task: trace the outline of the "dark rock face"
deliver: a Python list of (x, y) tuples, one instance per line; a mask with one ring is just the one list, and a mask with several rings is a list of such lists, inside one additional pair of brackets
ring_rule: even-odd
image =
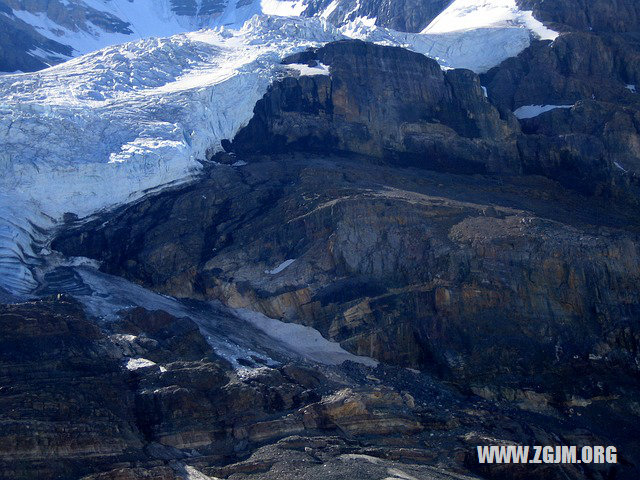
[(322, 63), (330, 66), (332, 76), (288, 77), (273, 85), (254, 110), (255, 115), (247, 127), (241, 130), (232, 143), (231, 150), (241, 153), (270, 153), (287, 151), (348, 152), (379, 158), (400, 165), (415, 165), (432, 169), (467, 172), (517, 172), (519, 167), (515, 139), (518, 128), (514, 118), (508, 115), (503, 119), (498, 112), (485, 98), (477, 76), (470, 71), (458, 70), (443, 72), (435, 61), (400, 48), (384, 47), (358, 41), (341, 41), (287, 58), (284, 63)]
[[(576, 19), (568, 19), (562, 14), (573, 10), (554, 11), (556, 7), (563, 9), (571, 2), (540, 2), (540, 8), (547, 8), (555, 21), (573, 23), (569, 30), (584, 29), (588, 31), (573, 31), (563, 34), (551, 44), (547, 42), (535, 42), (517, 57), (509, 59), (483, 76), (482, 81), (487, 88), (490, 101), (500, 108), (513, 110), (526, 105), (549, 105), (574, 106), (569, 109), (554, 110), (521, 122), (523, 134), (518, 142), (523, 172), (541, 174), (560, 181), (566, 186), (594, 195), (616, 196), (636, 205), (640, 194), (638, 174), (640, 165), (640, 99), (634, 86), (640, 82), (640, 44), (636, 33), (620, 33), (626, 30), (638, 31), (635, 14), (631, 13), (622, 21), (630, 23), (611, 34), (605, 24), (589, 30)], [(619, 2), (621, 11), (602, 11), (613, 7), (613, 3), (588, 2), (588, 7), (574, 10), (588, 16), (593, 24), (621, 19), (626, 7), (637, 10), (637, 2)]]
[[(619, 73), (623, 63), (628, 73), (634, 63), (619, 57), (601, 37), (588, 33), (574, 33), (561, 36), (550, 48), (547, 42), (538, 42), (518, 57), (507, 61), (483, 77), (483, 82), (488, 85), (489, 101), (483, 93), (478, 77), (467, 70), (441, 71), (436, 62), (401, 49), (377, 46), (357, 41), (336, 42), (319, 49), (291, 56), (284, 63), (321, 64), (330, 65), (331, 75), (288, 77), (274, 84), (256, 106), (253, 119), (225, 148), (242, 154), (273, 153), (293, 151), (360, 154), (379, 159), (388, 164), (459, 173), (526, 173), (543, 175), (559, 181), (565, 186), (587, 194), (621, 198), (635, 205), (640, 197), (640, 181), (637, 173), (640, 166), (640, 97), (631, 91)], [(558, 109), (518, 123), (511, 110), (528, 105), (570, 105), (574, 108)]]
[[(558, 418), (571, 424), (563, 434), (569, 445), (605, 437), (625, 448), (633, 470), (639, 461), (636, 396), (640, 345), (640, 219), (637, 208), (638, 110), (634, 95), (626, 86), (617, 66), (632, 67), (599, 35), (572, 32), (550, 46), (541, 42), (483, 77), (491, 101), (484, 97), (478, 77), (465, 70), (441, 72), (435, 62), (402, 50), (352, 41), (335, 43), (288, 58), (284, 63), (329, 64), (331, 76), (287, 77), (274, 84), (257, 106), (253, 120), (214, 158), (220, 162), (191, 185), (151, 197), (62, 233), (52, 246), (63, 253), (99, 259), (105, 272), (121, 275), (167, 294), (253, 309), (268, 316), (311, 326), (351, 351), (403, 367), (420, 368), (456, 384), (460, 390), (531, 414), (552, 416), (551, 430), (560, 429)], [(269, 446), (248, 463), (231, 461), (230, 452), (293, 435), (340, 430), (355, 436), (375, 437), (375, 431), (421, 439), (429, 425), (391, 390), (382, 389), (374, 395), (359, 386), (327, 389), (326, 379), (309, 387), (280, 369), (272, 369), (256, 384), (246, 381), (175, 374), (168, 370), (144, 380), (138, 398), (149, 438), (177, 449), (195, 448), (214, 460), (234, 465), (228, 470), (206, 470), (216, 476), (245, 473), (265, 477), (281, 461)], [(519, 470), (480, 467), (463, 448), (459, 453), (465, 468), (490, 478), (580, 478), (613, 475), (611, 471)], [(576, 105), (518, 121), (510, 111), (518, 106), (567, 102)], [(219, 398), (240, 404), (231, 439), (229, 423), (210, 414), (213, 408), (235, 415), (215, 402)], [(179, 414), (189, 406), (209, 427), (194, 427)], [(546, 433), (535, 440), (541, 444), (558, 442)], [(602, 98), (593, 98), (594, 85), (607, 89)], [(174, 378), (188, 378), (183, 394)], [(228, 167), (239, 159), (249, 163), (241, 168)]]
[[(108, 333), (99, 329), (70, 298), (58, 297), (32, 303), (2, 306), (0, 312), (2, 339), (0, 353), (3, 429), (0, 438), (0, 477), (5, 478), (74, 478), (93, 473), (89, 478), (184, 478), (186, 458), (195, 457), (204, 464), (231, 460), (256, 446), (296, 433), (340, 430), (357, 437), (410, 434), (423, 429), (414, 413), (400, 394), (392, 389), (377, 391), (363, 384), (352, 391), (330, 381), (320, 371), (293, 365), (259, 370), (247, 378), (239, 378), (225, 361), (217, 357), (191, 320), (174, 318), (163, 312), (150, 312), (139, 308), (124, 313), (122, 320), (110, 325)], [(125, 368), (125, 361), (134, 358), (148, 360), (144, 365)]]
[[(486, 478), (501, 478), (501, 466), (479, 469), (472, 460), (476, 444), (497, 443), (543, 444), (551, 439), (566, 443), (615, 444), (625, 448), (624, 465), (533, 467), (511, 478), (634, 478), (633, 451), (625, 435), (602, 436), (601, 427), (571, 437), (583, 420), (568, 416), (562, 425), (532, 391), (513, 392), (529, 408), (544, 407), (535, 415), (511, 409), (506, 403), (463, 395), (427, 375), (381, 364), (375, 369), (348, 363), (337, 368), (287, 364), (236, 373), (208, 347), (189, 319), (178, 319), (163, 312), (152, 312), (139, 308), (126, 312), (103, 331), (87, 318), (73, 301), (64, 296), (31, 303), (3, 306), (0, 315), (3, 337), (1, 354), (3, 422), (0, 474), (3, 478), (82, 478), (86, 480), (109, 480), (223, 478), (278, 479), (327, 478), (363, 480), (385, 474), (439, 480), (455, 478), (466, 479), (476, 471)], [(125, 368), (125, 361), (135, 358), (154, 359), (154, 363)], [(489, 398), (493, 392), (488, 389), (480, 393)], [(597, 414), (586, 407), (584, 415)]]
[(590, 100), (578, 101), (571, 109), (557, 109), (536, 117), (522, 121), (522, 128), (528, 135), (521, 138), (518, 144), (523, 157), (523, 168), (525, 172), (539, 174), (556, 179), (566, 186), (593, 195), (613, 196), (637, 205), (640, 198), (640, 144), (640, 109)]
[(559, 27), (567, 29), (592, 30), (598, 32), (612, 32), (616, 33), (629, 32), (637, 32), (640, 28), (640, 5), (634, 0), (565, 0), (552, 2), (541, 0), (516, 0), (520, 7), (524, 9), (533, 10), (535, 17), (546, 23), (551, 23), (554, 28)]
[(51, 53), (53, 57), (57, 57), (54, 63), (58, 63), (60, 56), (71, 56), (72, 48), (47, 38), (42, 35), (32, 26), (14, 17), (10, 6), (0, 0), (0, 71), (13, 71), (18, 70), (26, 72), (39, 70), (48, 66), (41, 59), (29, 52), (38, 48)]
[(122, 369), (120, 358), (104, 341), (104, 336), (93, 322), (87, 321), (77, 303), (64, 299), (59, 301), (51, 300), (16, 306), (0, 305), (0, 408), (3, 426), (0, 435), (0, 474), (2, 478), (25, 479), (71, 478), (76, 473), (89, 471), (91, 466), (116, 463), (134, 458), (143, 452), (133, 413), (134, 397), (127, 384), (127, 376)]
[[(215, 165), (189, 186), (151, 196), (87, 223), (67, 225), (51, 247), (63, 253), (99, 259), (105, 272), (121, 275), (165, 294), (253, 309), (268, 316), (313, 326), (351, 351), (386, 362), (374, 369), (348, 364), (336, 368), (289, 364), (235, 371), (213, 351), (192, 321), (142, 309), (122, 312), (120, 320), (100, 330), (69, 301), (3, 307), (7, 341), (0, 353), (8, 386), (15, 377), (23, 394), (0, 399), (11, 413), (0, 473), (19, 478), (88, 475), (91, 479), (181, 478), (198, 473), (218, 478), (440, 478), (471, 474), (493, 479), (637, 479), (639, 474), (640, 314), (640, 228), (637, 169), (640, 164), (638, 97), (626, 86), (639, 78), (632, 3), (619, 2), (630, 18), (615, 24), (608, 6), (594, 0), (581, 18), (563, 7), (534, 3), (568, 33), (552, 43), (539, 42), (481, 78), (490, 93), (486, 100), (477, 75), (461, 70), (442, 72), (432, 60), (401, 50), (348, 41), (292, 56), (284, 63), (329, 64), (331, 76), (287, 77), (276, 83), (256, 106), (254, 119), (214, 159), (249, 162), (243, 168)], [(620, 465), (511, 466), (477, 464), (474, 447), (482, 443), (534, 445), (617, 445)], [(74, 410), (63, 428), (79, 428), (89, 439), (80, 446), (66, 446), (63, 434), (53, 436), (65, 455), (46, 467), (50, 450), (29, 447), (31, 427), (60, 428), (59, 408), (32, 401), (45, 383), (47, 402), (60, 397), (41, 377), (61, 378), (66, 403), (88, 405)], [(531, 104), (573, 104), (518, 122), (509, 111)], [(85, 365), (79, 390), (75, 365)], [(24, 383), (11, 372), (30, 372)], [(99, 422), (85, 426), (95, 411)], [(29, 327), (10, 331), (14, 323)], [(116, 415), (121, 423), (103, 421)]]
[[(274, 317), (311, 325), (355, 353), (372, 356), (386, 362), (430, 370), (490, 400), (504, 400), (535, 412), (568, 411), (580, 404), (580, 418), (593, 427), (602, 411), (627, 441), (632, 437), (633, 395), (622, 393), (637, 389), (640, 304), (640, 244), (637, 211), (623, 204), (615, 205), (573, 193), (541, 177), (503, 178), (455, 176), (412, 169), (400, 170), (355, 160), (284, 156), (281, 162), (258, 159), (241, 169), (216, 167), (209, 178), (179, 192), (148, 199), (120, 212), (101, 228), (104, 218), (58, 240), (54, 247), (69, 254), (90, 256), (101, 260), (106, 271), (144, 281), (148, 286), (173, 295), (220, 300), (235, 307), (247, 307)], [(288, 258), (296, 261), (277, 274), (268, 273)], [(162, 232), (171, 231), (174, 242), (168, 243)], [(207, 249), (186, 247), (207, 244)]]
[(638, 97), (626, 88), (626, 84), (635, 84), (640, 78), (638, 57), (639, 52), (637, 43), (623, 44), (613, 38), (594, 34), (590, 32), (576, 32), (561, 35), (554, 43), (536, 41), (518, 56), (507, 60), (483, 76), (483, 82), (487, 87), (491, 102), (506, 108), (514, 109), (524, 105), (569, 105), (581, 100), (595, 100), (613, 103), (625, 103), (638, 106)]

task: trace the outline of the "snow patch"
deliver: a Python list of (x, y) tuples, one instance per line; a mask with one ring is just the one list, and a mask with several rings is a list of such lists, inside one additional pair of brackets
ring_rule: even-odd
[(112, 333), (111, 338), (117, 341), (125, 341), (130, 343), (135, 341), (138, 337), (134, 335), (128, 334), (113, 334)]
[(294, 259), (288, 259), (283, 262), (272, 270), (265, 270), (265, 273), (272, 275), (273, 275), (277, 274), (281, 272), (289, 266), (296, 260)]
[(632, 84), (628, 84), (627, 86), (626, 84), (626, 88), (633, 93), (637, 93), (636, 85)]
[(297, 71), (299, 75), (304, 76), (324, 75), (329, 76), (330, 74), (329, 66), (319, 63), (315, 66), (311, 66), (304, 64), (292, 63), (294, 64), (287, 64), (285, 68), (291, 69)]
[(624, 168), (621, 164), (616, 161), (613, 162), (616, 167), (626, 173), (628, 173), (628, 170)]
[(150, 360), (143, 358), (130, 358), (127, 360), (126, 367), (127, 369), (132, 371), (135, 370), (156, 365), (156, 363)]
[(260, 0), (261, 9), (263, 14), (269, 15), (286, 16), (300, 16), (307, 7), (304, 0), (294, 1), (272, 0)]
[[(122, 278), (105, 274), (89, 267), (75, 267), (74, 271), (91, 293), (77, 293), (73, 295), (86, 307), (88, 313), (106, 323), (118, 319), (122, 310), (138, 306), (151, 310), (163, 310), (177, 318), (188, 317), (199, 326), (201, 332), (216, 353), (226, 359), (239, 371), (248, 370), (240, 361), (250, 358), (266, 366), (276, 366), (283, 357), (288, 359), (301, 357), (307, 360), (328, 365), (336, 365), (348, 360), (372, 366), (378, 365), (372, 358), (353, 355), (341, 348), (339, 344), (324, 339), (318, 331), (310, 327), (282, 322), (248, 310), (232, 310), (218, 304), (186, 304), (174, 298), (149, 291)], [(128, 359), (132, 366), (149, 366), (141, 359)], [(276, 360), (272, 357), (274, 353), (278, 355)]]
[(379, 363), (372, 358), (353, 355), (342, 348), (338, 343), (327, 340), (316, 330), (310, 327), (292, 323), (287, 323), (267, 317), (260, 313), (244, 309), (235, 309), (236, 314), (241, 318), (249, 322), (262, 331), (286, 345), (291, 350), (306, 358), (328, 365), (338, 365), (348, 360), (370, 366), (375, 366)]
[(320, 17), (326, 19), (334, 12), (339, 5), (339, 1), (337, 0), (333, 0), (325, 9), (321, 14)]
[(542, 114), (543, 113), (556, 109), (566, 109), (571, 108), (575, 105), (532, 105), (522, 106), (518, 108), (513, 112), (515, 116), (519, 119), (524, 119), (533, 118)]

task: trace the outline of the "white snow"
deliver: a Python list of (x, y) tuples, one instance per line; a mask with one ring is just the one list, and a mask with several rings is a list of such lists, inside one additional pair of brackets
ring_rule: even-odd
[(531, 36), (544, 40), (556, 40), (558, 33), (546, 27), (534, 18), (531, 11), (523, 11), (518, 8), (514, 0), (455, 0), (419, 34), (405, 34), (386, 29), (377, 29), (373, 32), (353, 32), (353, 36), (359, 36), (375, 41), (376, 36), (385, 37), (438, 60), (443, 67), (468, 68), (478, 73), (485, 72), (511, 56), (515, 56), (530, 45)]
[(320, 15), (321, 18), (327, 19), (336, 9), (339, 5), (339, 1), (337, 0), (333, 0), (325, 9)]
[(273, 269), (269, 270), (265, 270), (265, 273), (273, 275), (277, 274), (281, 272), (289, 266), (296, 260), (294, 259), (288, 259), (283, 262)]
[(272, 0), (260, 0), (262, 13), (267, 15), (290, 16), (299, 16), (307, 7), (304, 0), (294, 1)]
[(522, 11), (517, 6), (515, 0), (455, 0), (424, 29), (422, 33), (447, 33), (484, 28), (501, 28), (518, 27), (525, 28), (542, 40), (556, 40), (558, 33), (546, 27), (540, 22), (534, 18), (531, 11)]
[[(354, 17), (339, 29), (345, 36), (376, 41), (389, 41), (439, 59), (443, 66), (469, 68), (477, 72), (484, 72), (510, 56), (516, 55), (529, 45), (530, 36), (553, 40), (559, 35), (532, 17), (532, 11), (519, 11), (514, 0), (455, 0), (419, 34), (408, 34), (375, 26), (376, 17)], [(171, 0), (77, 0), (73, 5), (74, 9), (93, 9), (121, 20), (127, 24), (132, 34), (108, 32), (88, 20), (78, 22), (73, 29), (54, 22), (44, 11), (33, 13), (23, 10), (14, 10), (12, 14), (34, 26), (44, 36), (73, 47), (75, 55), (87, 53), (104, 47), (138, 39), (169, 36), (202, 28), (216, 28), (225, 26), (236, 30), (255, 15), (301, 16), (308, 6), (308, 0), (230, 0), (222, 3), (222, 11), (209, 15), (179, 15), (172, 11)], [(338, 0), (334, 0), (317, 16), (325, 20), (341, 6)], [(47, 63), (55, 60), (56, 56), (49, 52), (38, 51), (33, 53)], [(345, 16), (349, 17), (358, 10), (360, 3), (356, 2), (354, 9)]]
[(316, 75), (330, 75), (329, 66), (319, 63), (315, 66), (312, 67), (305, 64), (291, 63), (293, 64), (287, 64), (285, 68), (291, 69), (297, 71), (299, 75), (313, 76)]
[(637, 90), (636, 85), (632, 84), (628, 84), (627, 86), (626, 84), (626, 88), (633, 93), (637, 93)]
[[(88, 314), (97, 318), (102, 322), (110, 322), (120, 318), (120, 311), (138, 306), (151, 310), (162, 310), (178, 318), (188, 317), (198, 325), (201, 332), (216, 353), (226, 359), (239, 371), (247, 368), (238, 361), (252, 359), (268, 366), (276, 366), (285, 357), (289, 359), (301, 357), (307, 360), (328, 365), (335, 365), (347, 360), (375, 366), (376, 361), (371, 358), (353, 355), (342, 349), (339, 344), (324, 339), (318, 331), (310, 327), (282, 322), (248, 310), (233, 310), (216, 303), (186, 304), (175, 298), (150, 291), (123, 278), (105, 274), (89, 266), (72, 267), (88, 293), (74, 293), (75, 297), (84, 305)], [(126, 367), (139, 368), (149, 365), (144, 358), (130, 358)], [(56, 268), (61, 262), (54, 262), (44, 269)], [(275, 361), (273, 356), (274, 352), (278, 355)]]
[(499, 64), (506, 59), (517, 55), (530, 45), (530, 31), (525, 28), (513, 26), (496, 27), (438, 33), (427, 32), (419, 33), (407, 33), (376, 26), (371, 27), (361, 24), (356, 25), (352, 22), (340, 29), (346, 36), (380, 44), (401, 46), (433, 58), (444, 68), (468, 68), (477, 73), (482, 73)]
[(616, 161), (613, 162), (616, 167), (626, 173), (628, 173), (628, 169), (627, 171), (621, 164)]
[(133, 371), (138, 369), (156, 365), (156, 363), (150, 360), (143, 358), (129, 358), (126, 364), (126, 368)]
[(343, 349), (338, 343), (327, 340), (316, 330), (310, 327), (292, 323), (287, 323), (267, 317), (260, 313), (244, 309), (236, 309), (235, 311), (239, 318), (246, 320), (262, 331), (286, 345), (290, 350), (299, 354), (304, 357), (320, 363), (331, 365), (337, 365), (347, 360), (371, 366), (376, 366), (378, 362), (369, 357), (357, 356), (350, 353)]
[(535, 117), (549, 111), (556, 109), (566, 109), (571, 108), (575, 105), (571, 104), (572, 105), (532, 105), (522, 106), (518, 108), (513, 112), (516, 117), (520, 119), (526, 119)]
[(80, 23), (78, 30), (72, 30), (51, 20), (45, 12), (32, 13), (25, 10), (14, 10), (13, 15), (36, 28), (39, 33), (46, 37), (63, 44), (71, 46), (74, 50), (74, 56), (91, 52), (112, 45), (119, 44), (143, 38), (168, 36), (192, 30), (204, 26), (195, 20), (180, 19), (170, 11), (170, 2), (162, 0), (143, 1), (113, 0), (103, 2), (99, 0), (84, 0), (84, 4), (97, 10), (108, 13), (128, 23), (132, 34), (108, 32), (89, 22), (85, 24)]

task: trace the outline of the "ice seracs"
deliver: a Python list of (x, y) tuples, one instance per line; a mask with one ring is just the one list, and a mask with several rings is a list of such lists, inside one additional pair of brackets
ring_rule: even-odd
[(11, 292), (28, 293), (36, 283), (23, 259), (31, 255), (34, 225), (47, 229), (67, 211), (82, 217), (135, 199), (151, 189), (187, 180), (199, 171), (207, 149), (219, 147), (222, 138), (231, 138), (251, 118), (254, 106), (278, 73), (285, 70), (280, 62), (283, 57), (304, 49), (342, 38), (341, 34), (323, 20), (276, 17), (255, 17), (238, 30), (218, 29), (177, 35), (166, 39), (149, 39), (107, 48), (36, 73), (0, 77), (0, 143), (3, 147), (0, 157), (0, 188), (8, 194), (2, 203), (13, 206), (0, 212), (0, 269), (3, 273), (0, 283)]

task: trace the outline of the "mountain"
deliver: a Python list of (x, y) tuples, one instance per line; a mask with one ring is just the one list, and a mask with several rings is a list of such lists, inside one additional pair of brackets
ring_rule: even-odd
[[(0, 53), (8, 73), (0, 76), (0, 438), (0, 477), (16, 479), (394, 479), (635, 479), (639, 477), (640, 253), (640, 27), (636, 0), (599, 1), (457, 0), (450, 2), (193, 2), (65, 1), (1, 3)], [(478, 445), (616, 446), (617, 462), (519, 464), (479, 463)]]
[(378, 25), (404, 31), (418, 32), (445, 7), (445, 0), (394, 2), (387, 1), (359, 2), (354, 0), (334, 1), (227, 0), (132, 0), (65, 1), (59, 0), (32, 2), (4, 0), (0, 4), (0, 22), (2, 34), (0, 53), (0, 71), (34, 71), (107, 46), (150, 37), (163, 37), (196, 30), (223, 26), (239, 27), (255, 14), (315, 17), (325, 18), (337, 27), (365, 17)]
[(231, 138), (250, 119), (253, 107), (276, 76), (290, 71), (279, 64), (284, 56), (322, 43), (347, 37), (403, 46), (438, 59), (442, 65), (485, 71), (526, 48), (535, 34), (506, 14), (481, 28), (440, 33), (405, 33), (354, 21), (337, 30), (321, 18), (294, 18), (278, 16), (255, 16), (238, 28), (222, 28), (175, 35), (164, 39), (154, 38), (112, 46), (30, 75), (0, 76), (0, 88), (3, 96), (0, 140), (3, 145), (0, 167), (3, 192), (0, 202), (5, 207), (0, 215), (0, 225), (5, 232), (0, 245), (0, 270), (3, 274), (2, 286), (11, 292), (26, 293), (37, 284), (29, 265), (38, 263), (37, 254), (46, 242), (37, 232), (51, 228), (66, 212), (82, 217), (133, 199), (158, 186), (187, 180), (199, 170), (208, 150), (220, 150), (220, 140)]
[[(0, 53), (0, 71), (34, 71), (107, 46), (150, 37), (163, 37), (205, 28), (227, 27), (238, 28), (254, 15), (269, 15), (311, 17), (322, 18), (336, 27), (351, 31), (363, 25), (367, 27), (377, 26), (399, 32), (445, 33), (470, 28), (524, 25), (546, 38), (554, 34), (540, 25), (530, 13), (521, 13), (514, 0), (502, 0), (478, 7), (472, 2), (457, 0), (453, 2), (442, 0), (401, 0), (397, 1), (315, 0), (284, 1), (276, 0), (185, 1), (173, 0), (91, 0), (31, 2), (4, 0), (0, 3), (0, 19), (3, 34)], [(463, 16), (466, 20), (467, 24), (458, 22)]]

